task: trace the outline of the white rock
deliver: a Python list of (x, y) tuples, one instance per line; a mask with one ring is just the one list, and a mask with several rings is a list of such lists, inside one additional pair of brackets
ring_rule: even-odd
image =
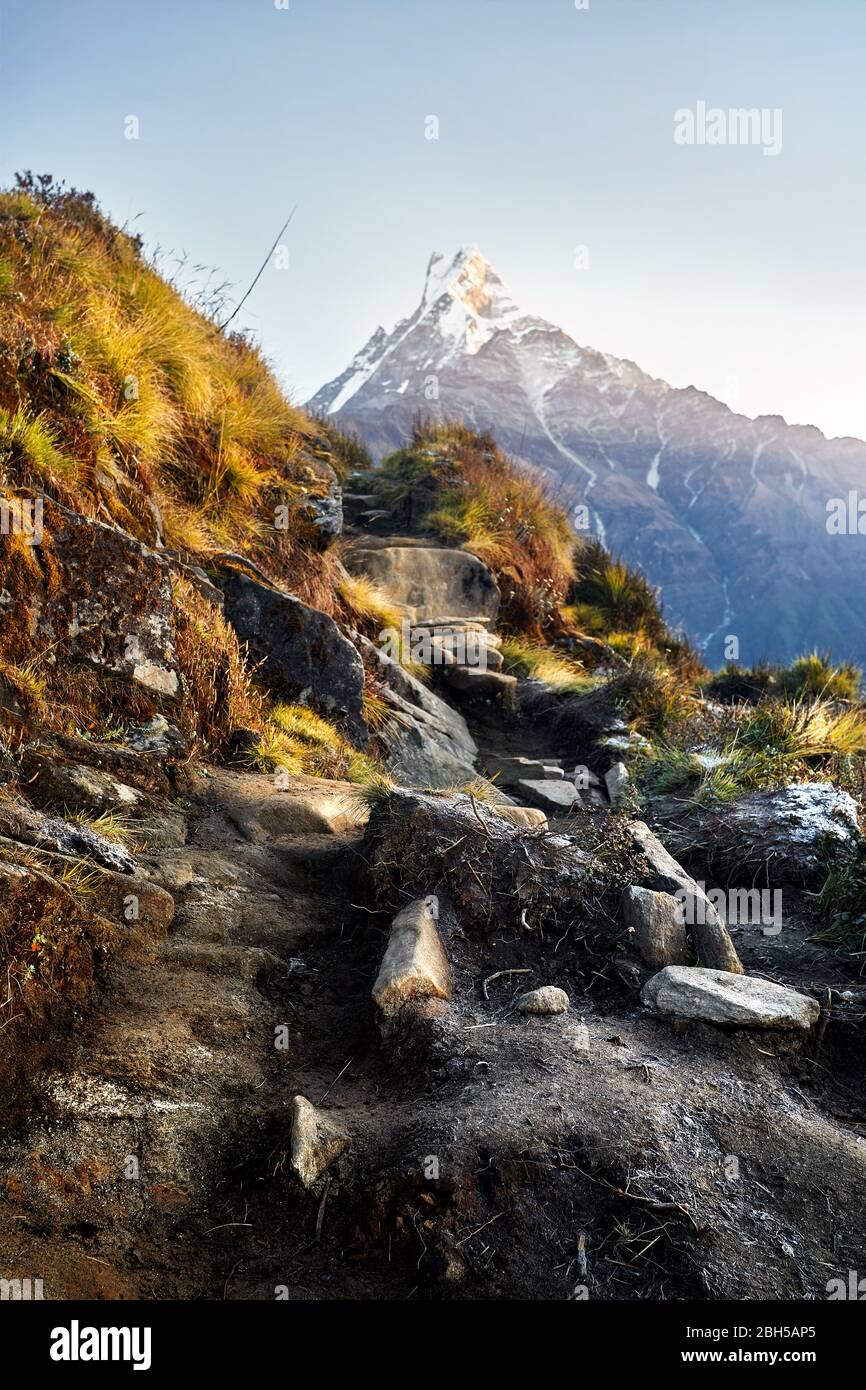
[(821, 1008), (815, 1000), (792, 989), (760, 978), (700, 967), (668, 966), (650, 979), (642, 991), (643, 1002), (660, 1014), (733, 1027), (771, 1028), (808, 1030), (818, 1017)]
[(527, 1014), (545, 1015), (565, 1013), (569, 1007), (569, 998), (566, 992), (559, 987), (551, 986), (543, 986), (525, 993), (517, 1001), (517, 1008), (519, 1012)]

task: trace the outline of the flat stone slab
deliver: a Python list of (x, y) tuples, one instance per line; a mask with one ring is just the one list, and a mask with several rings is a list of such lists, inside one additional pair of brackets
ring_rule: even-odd
[(434, 894), (408, 904), (393, 920), (384, 957), (372, 991), (374, 1000), (383, 1016), (390, 1017), (419, 1001), (435, 999), (450, 1001), (453, 991), (451, 967), (438, 931), (439, 903)]
[(498, 781), (503, 785), (511, 785), (522, 779), (563, 780), (565, 775), (563, 769), (554, 763), (549, 763), (542, 760), (521, 756), (488, 759), (486, 761), (490, 776), (498, 775)]
[(305, 1188), (311, 1188), (346, 1148), (350, 1142), (348, 1133), (332, 1118), (318, 1109), (302, 1095), (296, 1095), (293, 1100), (290, 1157), (291, 1166)]
[(731, 1027), (752, 1028), (770, 1028), (807, 1031), (821, 1013), (817, 1001), (792, 989), (758, 977), (732, 974), (725, 971), (701, 967), (667, 966), (647, 982), (642, 992), (642, 1000), (659, 1014)]
[(576, 805), (581, 804), (579, 791), (570, 782), (551, 778), (541, 779), (520, 779), (514, 785), (514, 790), (532, 806), (554, 814), (566, 814)]

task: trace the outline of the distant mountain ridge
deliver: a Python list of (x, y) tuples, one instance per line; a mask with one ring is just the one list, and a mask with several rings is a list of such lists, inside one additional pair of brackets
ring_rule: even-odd
[(779, 416), (744, 417), (695, 387), (673, 388), (627, 360), (580, 346), (556, 324), (522, 311), (477, 247), (468, 247), (449, 260), (435, 252), (429, 261), (421, 302), (389, 332), (380, 326), (340, 376), (320, 388), (307, 407), (358, 433), (378, 456), (404, 443), (416, 413), (463, 419), (478, 428), (491, 429), (504, 450), (553, 474), (570, 503), (586, 505), (590, 528), (661, 587), (668, 619), (683, 625), (714, 665), (726, 659), (725, 638), (737, 637), (741, 661), (788, 660), (810, 647), (832, 648), (834, 656), (866, 663), (866, 536), (829, 534), (827, 503), (866, 487), (866, 442), (850, 438), (829, 440), (815, 427), (789, 425)]

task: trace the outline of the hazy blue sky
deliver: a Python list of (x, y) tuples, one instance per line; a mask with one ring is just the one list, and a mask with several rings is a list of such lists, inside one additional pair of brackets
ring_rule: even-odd
[[(676, 385), (694, 383), (750, 414), (775, 413), (837, 433), (866, 434), (864, 363), (866, 336), (866, 2), (858, 0), (592, 0), (582, 12), (569, 0), (291, 0), (285, 10), (266, 0), (0, 0), (0, 176), (28, 166), (93, 190), (116, 219), (132, 218), (149, 243), (184, 249), (239, 284), (249, 281), (293, 203), (300, 204), (288, 238), (290, 268), (268, 267), (240, 321), (254, 328), (292, 393), (302, 399), (342, 369), (374, 328), (413, 310), (430, 252), (476, 241), (526, 308), (558, 322), (580, 342), (625, 356)], [(673, 141), (674, 111), (703, 100), (712, 106), (782, 108), (784, 145), (776, 158), (753, 146), (678, 146)], [(140, 119), (139, 140), (124, 139), (124, 118)], [(424, 139), (428, 115), (439, 117), (439, 140)], [(589, 248), (589, 269), (573, 267), (578, 244)]]

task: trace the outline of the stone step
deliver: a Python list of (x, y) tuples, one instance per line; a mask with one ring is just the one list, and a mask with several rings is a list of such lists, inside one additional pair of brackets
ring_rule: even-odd
[(501, 785), (513, 785), (523, 779), (550, 780), (563, 780), (565, 775), (562, 768), (553, 763), (522, 756), (499, 758), (488, 757), (485, 763), (490, 777), (496, 776)]
[(514, 785), (514, 790), (530, 805), (549, 813), (562, 815), (582, 805), (580, 794), (572, 783), (562, 780), (544, 778), (538, 779), (531, 778), (518, 780)]

